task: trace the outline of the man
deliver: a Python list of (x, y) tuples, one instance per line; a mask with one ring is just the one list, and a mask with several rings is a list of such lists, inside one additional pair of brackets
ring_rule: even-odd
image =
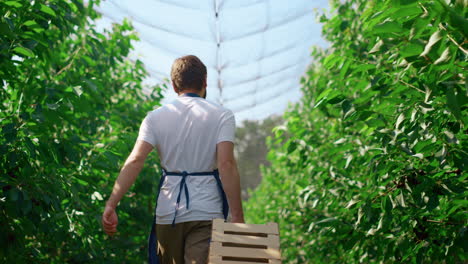
[(160, 263), (166, 264), (199, 263), (206, 263), (211, 233), (211, 221), (215, 218), (223, 218), (223, 197), (224, 191), (230, 208), (231, 222), (244, 223), (242, 204), (240, 196), (240, 181), (236, 162), (233, 152), (234, 145), (235, 121), (232, 111), (205, 100), (207, 83), (206, 79), (207, 73), (205, 65), (195, 56), (190, 55), (176, 59), (171, 70), (171, 77), (174, 90), (179, 96), (176, 100), (149, 113), (141, 124), (138, 138), (134, 148), (125, 163), (115, 183), (111, 196), (107, 202), (102, 218), (103, 228), (107, 234), (114, 235), (118, 222), (116, 211), (116, 206), (135, 180), (142, 168), (146, 158), (153, 148), (157, 149), (164, 172), (160, 184), (160, 191), (157, 200), (156, 218), (157, 252)]

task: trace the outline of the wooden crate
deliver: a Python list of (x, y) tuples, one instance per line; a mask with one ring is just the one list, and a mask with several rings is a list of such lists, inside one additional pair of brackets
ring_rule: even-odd
[(212, 238), (210, 248), (209, 264), (258, 264), (262, 263), (279, 264), (281, 263), (279, 235), (279, 229), (277, 223), (270, 223), (262, 225), (255, 224), (226, 223), (221, 219), (213, 219)]

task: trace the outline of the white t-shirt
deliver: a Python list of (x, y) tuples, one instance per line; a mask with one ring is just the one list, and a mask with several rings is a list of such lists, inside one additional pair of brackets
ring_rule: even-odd
[[(150, 112), (142, 122), (137, 140), (144, 140), (156, 148), (159, 154), (161, 165), (169, 172), (205, 172), (212, 171), (217, 168), (216, 147), (217, 143), (224, 141), (234, 142), (235, 130), (235, 119), (232, 111), (199, 97), (180, 96), (172, 102)], [(211, 220), (215, 218), (223, 218), (222, 209), (222, 202), (215, 178), (210, 175), (207, 176), (187, 176), (186, 181), (190, 198), (189, 210), (187, 207), (185, 193), (182, 189), (181, 199), (177, 213), (176, 223), (191, 221)], [(171, 224), (173, 220), (176, 206), (176, 201), (179, 190), (180, 176), (166, 176), (161, 189), (157, 203), (156, 216), (156, 224)]]

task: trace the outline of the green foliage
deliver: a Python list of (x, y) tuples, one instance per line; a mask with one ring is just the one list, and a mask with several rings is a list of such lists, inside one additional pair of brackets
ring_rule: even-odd
[[(263, 181), (246, 206), (247, 218), (253, 222), (275, 221), (280, 223), (283, 255), (288, 263), (461, 263), (467, 262), (466, 249), (467, 203), (466, 199), (467, 129), (467, 88), (466, 84), (467, 48), (466, 28), (468, 24), (466, 1), (411, 1), (395, 0), (375, 1), (351, 0), (347, 1), (334, 1), (334, 13), (330, 17), (322, 16), (323, 32), (332, 45), (327, 51), (315, 49), (313, 53), (314, 61), (302, 83), (304, 96), (301, 102), (285, 115), (287, 127), (277, 130), (268, 155), (273, 167), (265, 169)], [(284, 130), (292, 136), (285, 144), (280, 144)]]
[(137, 39), (130, 24), (126, 21), (121, 25), (115, 24), (112, 30), (99, 34), (91, 23), (98, 16), (93, 9), (97, 1), (88, 1), (85, 6), (81, 0), (51, 1), (0, 1), (0, 74), (2, 81), (0, 92), (0, 171), (0, 263), (133, 263), (142, 262), (146, 255), (145, 242), (151, 219), (155, 190), (157, 160), (152, 158), (147, 162), (154, 165), (144, 170), (129, 196), (136, 195), (130, 199), (124, 199), (118, 209), (120, 234), (111, 240), (102, 232), (100, 220), (105, 198), (102, 194), (108, 194), (123, 162), (133, 146), (141, 119), (161, 100), (160, 87), (153, 87), (154, 93), (148, 96), (143, 93), (142, 81), (147, 74), (141, 61), (131, 62), (126, 58), (132, 48), (131, 42)]

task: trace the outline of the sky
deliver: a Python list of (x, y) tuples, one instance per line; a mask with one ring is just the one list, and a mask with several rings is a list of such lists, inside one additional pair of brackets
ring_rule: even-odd
[(166, 83), (168, 87), (163, 103), (169, 102), (177, 96), (173, 91), (169, 81), (170, 68), (174, 59), (184, 55), (192, 54), (198, 56), (208, 68), (208, 100), (216, 102), (234, 111), (238, 124), (247, 119), (260, 120), (272, 115), (281, 115), (290, 103), (296, 102), (301, 98), (300, 85), (300, 78), (311, 61), (310, 53), (312, 45), (326, 47), (326, 43), (321, 37), (321, 26), (317, 21), (316, 12), (324, 12), (328, 7), (328, 0), (199, 0), (104, 0), (97, 9), (104, 17), (96, 22), (98, 29), (110, 28), (112, 23), (121, 21), (125, 18), (130, 19), (141, 40), (134, 43), (135, 49), (129, 58), (142, 60), (151, 76), (144, 83), (151, 84)]

